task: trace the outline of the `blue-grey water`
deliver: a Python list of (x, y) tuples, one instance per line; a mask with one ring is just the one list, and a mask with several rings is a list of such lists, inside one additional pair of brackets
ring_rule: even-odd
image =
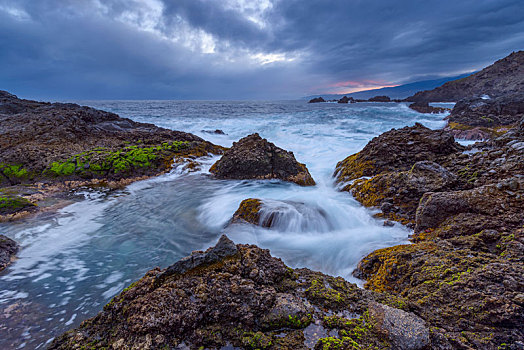
[[(337, 191), (332, 176), (336, 163), (361, 149), (370, 139), (387, 130), (420, 122), (433, 129), (444, 126), (443, 115), (423, 115), (410, 110), (406, 105), (393, 103), (325, 104), (308, 104), (303, 101), (260, 102), (174, 101), (80, 101), (79, 103), (114, 112), (137, 121), (152, 123), (167, 128), (191, 132), (214, 143), (226, 146), (246, 135), (256, 132), (282, 148), (293, 151), (298, 161), (306, 163), (317, 184), (313, 187), (303, 187), (278, 181), (227, 181), (214, 179), (207, 170), (218, 157), (204, 158), (200, 172), (186, 173), (180, 166), (167, 175), (135, 183), (122, 190), (110, 191), (77, 190), (75, 203), (57, 211), (16, 222), (0, 224), (0, 232), (18, 241), (21, 246), (17, 261), (0, 274), (0, 349), (20, 348), (41, 349), (56, 336), (94, 315), (116, 294), (154, 266), (166, 267), (192, 251), (207, 248), (224, 232), (238, 243), (254, 243), (268, 249), (292, 267), (307, 267), (356, 281), (350, 274), (363, 256), (375, 249), (405, 242), (410, 232), (401, 226), (384, 227), (381, 221), (372, 218), (373, 211), (363, 208), (349, 194)], [(266, 209), (279, 208), (281, 214), (275, 228), (269, 229), (240, 225), (224, 228), (241, 201), (249, 197), (264, 198)], [(222, 129), (228, 135), (214, 135), (203, 131)]]

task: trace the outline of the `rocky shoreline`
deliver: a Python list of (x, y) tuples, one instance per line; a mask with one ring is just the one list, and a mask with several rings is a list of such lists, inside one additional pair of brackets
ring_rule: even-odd
[(49, 103), (19, 99), (15, 96), (4, 91), (0, 92), (0, 221), (6, 221), (36, 212), (41, 208), (46, 206), (46, 200), (52, 197), (58, 198), (68, 190), (83, 186), (93, 186), (122, 187), (134, 181), (158, 175), (169, 170), (174, 162), (190, 162), (200, 156), (223, 153), (224, 148), (210, 143), (192, 134), (160, 128), (150, 124), (138, 123), (111, 113), (73, 104)]
[[(396, 246), (375, 251), (363, 258), (353, 274), (366, 281), (364, 290), (344, 280), (306, 269), (290, 269), (279, 259), (270, 256), (269, 251), (250, 245), (236, 245), (223, 235), (216, 246), (204, 252), (196, 252), (164, 270), (153, 269), (106, 305), (101, 313), (58, 338), (50, 345), (50, 349), (68, 349), (81, 347), (127, 349), (179, 349), (220, 348), (269, 349), (520, 349), (524, 347), (522, 325), (524, 321), (524, 216), (524, 118), (517, 127), (498, 138), (466, 148), (456, 143), (452, 135), (443, 130), (430, 130), (419, 124), (387, 132), (374, 139), (360, 152), (338, 163), (336, 176), (343, 190), (350, 191), (363, 205), (381, 208), (378, 217), (401, 222), (414, 227), (413, 244)], [(262, 200), (248, 199), (242, 202), (231, 221), (271, 227), (271, 221), (260, 217)]]
[[(111, 300), (99, 314), (57, 338), (49, 345), (49, 349), (390, 349), (524, 349), (524, 121), (521, 94), (504, 94), (490, 98), (472, 97), (459, 101), (450, 114), (448, 128), (433, 131), (420, 124), (386, 132), (374, 138), (359, 152), (339, 161), (333, 174), (340, 190), (350, 193), (360, 203), (377, 211), (376, 218), (388, 225), (395, 221), (413, 229), (411, 243), (373, 251), (362, 259), (353, 274), (366, 282), (363, 289), (340, 278), (307, 269), (291, 269), (267, 250), (251, 245), (236, 244), (223, 235), (215, 246), (205, 251), (196, 251), (165, 269), (154, 268)], [(218, 179), (278, 179), (306, 186), (316, 185), (305, 164), (299, 163), (291, 153), (254, 134), (240, 140), (227, 150), (187, 133), (172, 131), (118, 117), (114, 114), (72, 104), (51, 104), (20, 99), (3, 91), (0, 95), (0, 160), (0, 213), (6, 218), (38, 211), (45, 199), (79, 186), (96, 185), (116, 187), (170, 170), (173, 162), (184, 161), (196, 168), (195, 158), (211, 153), (224, 155), (209, 170)], [(244, 200), (229, 222), (271, 227), (276, 214), (264, 211), (264, 199), (250, 198)], [(18, 248), (15, 242), (0, 235), (0, 270), (11, 261)], [(479, 129), (487, 140), (466, 147), (455, 142), (454, 136)], [(417, 97), (415, 107), (424, 112), (436, 112)], [(373, 101), (388, 102), (380, 96)], [(427, 92), (415, 96), (434, 96)], [(293, 207), (301, 203), (284, 203)], [(27, 130), (42, 130), (38, 134)]]

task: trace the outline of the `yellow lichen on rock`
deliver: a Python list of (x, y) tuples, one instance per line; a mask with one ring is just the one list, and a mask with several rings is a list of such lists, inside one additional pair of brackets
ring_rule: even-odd
[(354, 180), (362, 177), (368, 175), (373, 167), (373, 161), (366, 161), (362, 160), (359, 152), (348, 157), (341, 161), (337, 164), (335, 174), (337, 178), (337, 183)]

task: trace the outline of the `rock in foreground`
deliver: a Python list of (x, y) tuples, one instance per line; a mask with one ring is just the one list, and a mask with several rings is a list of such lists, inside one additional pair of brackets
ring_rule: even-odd
[(362, 168), (370, 178), (359, 179), (345, 186), (363, 205), (381, 208), (378, 216), (414, 227), (415, 231), (411, 239), (414, 244), (402, 245), (376, 250), (361, 260), (354, 274), (366, 280), (365, 287), (370, 290), (392, 294), (406, 298), (420, 308), (419, 314), (433, 330), (445, 337), (452, 345), (441, 347), (432, 344), (432, 348), (455, 349), (519, 349), (523, 347), (524, 298), (522, 292), (524, 285), (524, 119), (502, 136), (483, 143), (477, 143), (465, 152), (463, 147), (454, 144), (444, 131), (434, 131), (417, 127), (388, 131), (372, 141), (358, 154), (348, 157), (341, 165), (340, 173), (350, 179), (362, 176)]
[(307, 186), (316, 185), (309, 172), (304, 164), (297, 162), (292, 152), (286, 151), (265, 140), (256, 133), (235, 142), (231, 148), (225, 152), (221, 159), (214, 164), (210, 170), (217, 178), (224, 179), (278, 179), (296, 183), (303, 186)]
[(433, 338), (424, 321), (413, 313), (414, 309), (401, 299), (364, 290), (340, 278), (335, 278), (305, 269), (290, 269), (281, 260), (270, 256), (269, 251), (250, 245), (236, 245), (223, 235), (216, 246), (204, 252), (196, 252), (165, 270), (154, 269), (114, 298), (97, 316), (84, 322), (76, 329), (68, 332), (54, 340), (49, 349), (80, 349), (84, 347), (122, 349), (218, 349), (225, 346), (249, 349), (417, 349), (429, 348)]
[(0, 235), (0, 271), (9, 265), (12, 260), (14, 256), (18, 251), (18, 246), (16, 242), (9, 238), (3, 235)]

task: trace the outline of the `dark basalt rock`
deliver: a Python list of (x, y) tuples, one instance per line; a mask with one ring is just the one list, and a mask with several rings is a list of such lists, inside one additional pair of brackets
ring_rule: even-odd
[(370, 315), (376, 322), (374, 326), (378, 331), (389, 339), (393, 349), (404, 350), (411, 350), (429, 348), (430, 342), (429, 332), (423, 319), (413, 314), (378, 303), (372, 303), (369, 308)]
[[(176, 264), (178, 273), (166, 274), (167, 270), (153, 269), (117, 296), (95, 317), (85, 321), (78, 327), (58, 337), (50, 344), (49, 349), (94, 348), (129, 349), (197, 348), (219, 349), (226, 346), (247, 349), (338, 349), (356, 347), (364, 349), (390, 349), (393, 344), (404, 344), (408, 335), (426, 341), (422, 335), (427, 333), (413, 313), (417, 308), (398, 298), (363, 290), (339, 277), (335, 278), (306, 269), (290, 269), (279, 259), (272, 257), (268, 251), (252, 245), (234, 245), (224, 236), (216, 247), (209, 249), (206, 254), (221, 252), (209, 263), (186, 266), (187, 258)], [(403, 320), (402, 326), (411, 332), (402, 331), (388, 322), (394, 318)]]
[(319, 97), (311, 99), (308, 103), (315, 103), (326, 102), (322, 97)]
[(514, 95), (507, 95), (496, 98), (485, 99), (476, 97), (463, 99), (456, 103), (448, 119), (450, 123), (457, 123), (463, 125), (474, 127), (486, 127), (491, 128), (499, 126), (505, 126), (515, 124), (521, 120), (524, 116), (524, 94), (518, 94)]
[[(362, 174), (372, 177), (368, 179), (360, 179), (346, 185), (344, 189), (351, 190), (355, 198), (364, 205), (380, 207), (378, 217), (400, 222), (416, 229), (411, 239), (414, 244), (397, 246), (376, 250), (361, 260), (354, 275), (366, 280), (365, 288), (404, 297), (421, 307), (418, 314), (433, 331), (430, 348), (462, 348), (495, 349), (502, 344), (509, 349), (519, 349), (524, 334), (519, 325), (524, 321), (524, 301), (521, 290), (524, 285), (524, 218), (522, 211), (524, 204), (524, 120), (500, 137), (468, 147), (467, 152), (461, 147), (452, 146), (445, 141), (445, 152), (435, 152), (438, 148), (436, 143), (410, 136), (406, 132), (390, 131), (371, 141), (361, 153), (349, 157), (345, 162), (347, 178)], [(393, 150), (392, 140), (403, 133), (407, 141), (396, 140), (402, 146), (394, 149), (395, 156), (388, 158), (376, 142), (381, 140)], [(422, 140), (425, 145), (424, 153), (428, 160), (415, 162), (417, 154), (405, 150)], [(409, 348), (411, 343), (398, 342), (390, 338), (391, 347)], [(414, 163), (410, 170), (403, 170), (408, 163)], [(439, 344), (445, 339), (449, 340), (446, 345)]]
[[(176, 153), (203, 153), (212, 152), (221, 153), (220, 148), (213, 145), (192, 134), (160, 128), (151, 124), (139, 123), (115, 114), (69, 103), (49, 103), (24, 100), (3, 91), (0, 95), (0, 185), (34, 182), (36, 180), (53, 180), (57, 177), (66, 177), (70, 179), (103, 178), (111, 179), (147, 175), (154, 175), (170, 167)], [(91, 167), (95, 162), (97, 167)], [(65, 167), (59, 166), (66, 163)]]
[(292, 152), (286, 151), (263, 139), (256, 133), (235, 142), (231, 148), (225, 152), (221, 159), (214, 164), (210, 170), (217, 178), (224, 179), (278, 179), (293, 182), (305, 186), (316, 185), (305, 165), (297, 162)]
[[(12, 218), (18, 210), (27, 211), (32, 204), (13, 193), (7, 205), (2, 192), (11, 193), (15, 186), (21, 184), (42, 190), (41, 199), (51, 192), (56, 193), (59, 186), (66, 187), (66, 180), (73, 187), (71, 180), (87, 186), (89, 181), (108, 182), (126, 182), (134, 179), (157, 175), (170, 169), (175, 160), (180, 161), (188, 157), (194, 158), (212, 153), (219, 154), (223, 153), (223, 148), (207, 142), (192, 134), (160, 128), (150, 124), (135, 122), (112, 113), (70, 103), (48, 103), (19, 99), (15, 96), (4, 91), (0, 91), (0, 188), (0, 215), (9, 214)], [(8, 190), (1, 189), (8, 186)]]
[(226, 236), (222, 235), (216, 245), (205, 252), (194, 252), (189, 256), (184, 258), (167, 268), (165, 272), (157, 276), (155, 284), (160, 284), (167, 278), (174, 275), (180, 275), (192, 269), (215, 263), (225, 258), (235, 255), (238, 251), (235, 244)]
[(3, 235), (0, 235), (0, 271), (7, 267), (11, 262), (18, 251), (18, 246), (16, 242), (9, 238)]
[(416, 102), (409, 105), (409, 108), (416, 111), (420, 113), (424, 113), (433, 114), (443, 113), (449, 110), (450, 109), (439, 107), (435, 107), (431, 106), (426, 102)]
[(368, 101), (371, 102), (391, 102), (391, 101), (390, 97), (386, 96), (374, 96), (376, 97), (369, 98)]
[(348, 157), (337, 164), (335, 174), (338, 183), (345, 182), (359, 178), (363, 176), (372, 176), (384, 172), (409, 170), (417, 161), (437, 161), (451, 154), (463, 149), (463, 147), (456, 143), (452, 135), (442, 130), (431, 130), (418, 123), (411, 127), (405, 127), (399, 130), (394, 129), (374, 138), (358, 153)]
[(428, 192), (444, 191), (464, 187), (458, 180), (458, 176), (436, 163), (428, 161), (421, 161), (414, 164), (412, 168), (408, 171), (396, 172), (386, 172), (368, 179), (357, 180), (350, 185), (349, 188), (354, 197), (362, 204), (369, 207), (380, 207), (385, 215), (386, 218), (395, 219), (405, 224), (414, 220), (417, 208), (422, 197)]

